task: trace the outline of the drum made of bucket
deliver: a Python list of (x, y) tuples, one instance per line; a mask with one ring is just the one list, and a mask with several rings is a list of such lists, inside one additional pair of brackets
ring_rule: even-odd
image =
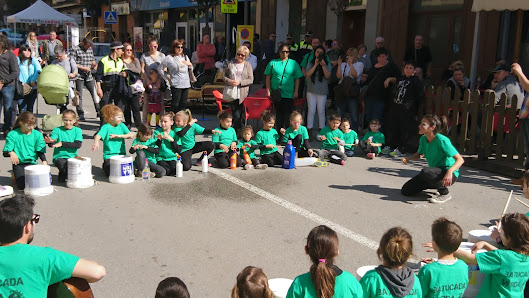
[(497, 246), (497, 244), (494, 240), (490, 238), (492, 232), (491, 228), (486, 230), (470, 230), (468, 238), (468, 242), (472, 242), (475, 243), (480, 241), (484, 241), (494, 246)]
[(68, 159), (68, 175), (67, 186), (70, 188), (86, 188), (90, 187), (94, 185), (94, 181), (92, 176), (91, 159), (87, 157), (81, 159), (77, 158), (72, 158)]
[(110, 172), (109, 181), (112, 183), (121, 184), (125, 184), (134, 182), (135, 178), (134, 174), (134, 170), (132, 161), (132, 157), (128, 156), (120, 155), (110, 157)]
[[(469, 282), (467, 288), (464, 293), (463, 297), (476, 297), (484, 281), (486, 274), (481, 273), (478, 265), (468, 265), (468, 272)], [(470, 242), (462, 242), (459, 248), (460, 249), (470, 253), (474, 244)], [(482, 253), (487, 251), (482, 249), (475, 253)]]
[(363, 266), (358, 268), (356, 272), (359, 277), (362, 278), (367, 272), (376, 268), (378, 266), (368, 265), (367, 266)]
[(53, 187), (51, 182), (50, 165), (33, 165), (25, 167), (24, 171), (25, 175), (25, 187), (24, 191), (26, 195), (39, 196), (45, 196), (53, 193)]
[(275, 279), (271, 279), (268, 281), (269, 287), (277, 298), (285, 298), (287, 295), (289, 289), (293, 281), (294, 280), (283, 278), (273, 278)]

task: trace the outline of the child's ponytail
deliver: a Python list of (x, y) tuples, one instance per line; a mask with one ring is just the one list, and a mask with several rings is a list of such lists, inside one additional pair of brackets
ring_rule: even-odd
[(35, 125), (36, 123), (36, 119), (33, 113), (29, 112), (30, 111), (27, 111), (20, 113), (18, 117), (17, 117), (13, 127), (13, 131), (14, 130), (21, 127), (23, 123), (24, 124)]
[(448, 131), (448, 121), (445, 115), (440, 117), (436, 115), (431, 114), (423, 116), (423, 119), (426, 119), (429, 125), (435, 127), (433, 132), (436, 133), (446, 134)]
[(333, 297), (334, 293), (336, 275), (331, 266), (334, 265), (334, 259), (338, 253), (338, 237), (335, 231), (324, 225), (320, 225), (312, 229), (307, 238), (307, 244), (305, 248), (307, 253), (310, 257), (313, 264), (310, 269), (311, 279), (315, 287), (318, 298), (327, 297)]
[(380, 241), (379, 246), (377, 253), (380, 259), (386, 263), (389, 268), (393, 268), (404, 265), (406, 263), (413, 253), (413, 244), (411, 235), (404, 229), (400, 227), (395, 227), (388, 230), (382, 237)]
[(262, 121), (267, 123), (273, 120), (275, 120), (275, 117), (273, 113), (268, 110), (261, 111), (260, 118)]

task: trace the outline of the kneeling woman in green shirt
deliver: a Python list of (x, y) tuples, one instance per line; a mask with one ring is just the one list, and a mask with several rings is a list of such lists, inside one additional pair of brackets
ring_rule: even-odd
[(430, 198), (430, 203), (440, 204), (444, 203), (452, 199), (447, 187), (455, 183), (459, 175), (459, 169), (464, 162), (463, 158), (458, 152), (447, 137), (439, 132), (447, 130), (447, 120), (445, 116), (440, 117), (433, 115), (426, 115), (422, 119), (419, 125), (419, 134), (424, 135), (420, 138), (418, 151), (410, 157), (404, 158), (401, 161), (406, 164), (409, 160), (418, 160), (423, 154), (428, 162), (428, 167), (424, 168), (419, 174), (404, 184), (400, 192), (406, 196), (414, 195), (426, 189), (437, 189), (440, 194), (436, 197)]

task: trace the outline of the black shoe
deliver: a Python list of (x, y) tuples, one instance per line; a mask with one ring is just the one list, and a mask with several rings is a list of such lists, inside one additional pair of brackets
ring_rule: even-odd
[(82, 115), (79, 115), (79, 121), (85, 121), (85, 117), (83, 113)]
[(61, 173), (59, 173), (58, 177), (58, 181), (59, 183), (63, 183), (66, 182), (66, 175)]

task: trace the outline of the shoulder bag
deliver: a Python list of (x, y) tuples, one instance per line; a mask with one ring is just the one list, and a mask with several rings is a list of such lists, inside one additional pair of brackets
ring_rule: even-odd
[(272, 90), (271, 93), (270, 98), (273, 103), (277, 103), (281, 101), (282, 100), (281, 93), (281, 88), (282, 82), (286, 68), (290, 59), (287, 59), (280, 82), (278, 89)]
[(360, 92), (360, 87), (356, 79), (349, 76), (345, 76), (348, 65), (345, 65), (343, 73), (341, 82), (336, 86), (334, 88), (335, 104), (340, 105), (345, 97), (350, 97), (355, 98), (359, 96)]

